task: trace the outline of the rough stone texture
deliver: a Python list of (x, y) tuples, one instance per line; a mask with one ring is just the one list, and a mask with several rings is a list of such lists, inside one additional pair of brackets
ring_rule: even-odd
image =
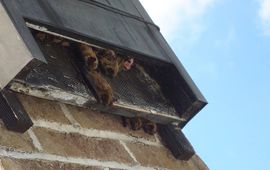
[[(82, 135), (71, 133), (60, 133), (60, 132), (43, 128), (33, 127), (33, 131), (37, 137), (45, 153), (69, 157), (93, 159), (103, 161), (113, 161), (126, 164), (133, 166), (137, 165), (119, 141), (115, 140), (95, 138), (90, 138)], [(126, 145), (141, 165), (147, 167), (162, 168), (174, 170), (208, 170), (208, 168), (200, 158), (196, 154), (188, 161), (181, 161), (174, 158), (169, 150), (164, 147), (149, 146), (138, 142), (136, 143), (126, 142)], [(123, 127), (121, 117), (96, 111), (89, 109), (79, 108), (74, 106), (66, 105), (70, 112), (78, 123), (83, 127), (89, 129), (94, 129), (111, 131), (137, 137), (144, 138), (151, 141), (156, 141), (155, 137), (147, 134), (142, 131), (133, 131), (127, 128)], [(67, 124), (71, 124), (64, 115), (58, 103), (46, 100), (19, 94), (18, 95), (20, 100), (31, 117), (36, 120), (42, 119), (49, 121)], [(28, 169), (47, 170), (97, 170), (107, 168), (103, 167), (88, 167), (77, 164), (72, 164), (54, 161), (34, 160), (22, 160), (4, 157), (0, 157), (2, 164), (2, 168), (0, 163), (0, 170), (4, 169), (5, 170), (24, 170)], [(5, 128), (2, 122), (0, 120), (0, 146), (11, 148), (10, 150), (32, 152), (39, 152), (34, 147), (28, 133), (22, 134), (9, 131)]]
[(29, 96), (27, 95), (20, 94), (16, 95), (18, 96), (28, 114), (30, 115), (30, 117), (36, 120), (39, 119), (44, 119), (50, 121), (54, 121), (63, 123), (68, 124), (70, 123), (65, 117), (58, 103), (59, 102), (51, 101), (47, 100)]
[(23, 134), (10, 131), (8, 131), (5, 127), (3, 122), (1, 120), (0, 122), (0, 144), (1, 146), (14, 148), (21, 151), (28, 151), (26, 152), (34, 151), (35, 149), (32, 143), (32, 141), (27, 132)]
[(155, 167), (167, 168), (173, 170), (201, 170), (193, 165), (193, 162), (187, 161), (182, 161), (175, 159), (172, 155), (169, 150), (168, 150), (164, 147), (147, 146), (143, 144), (135, 143), (131, 143), (127, 144), (132, 153), (134, 154), (136, 159), (144, 166)]
[(23, 160), (7, 158), (1, 158), (2, 168), (0, 164), (0, 169), (7, 170), (103, 170), (103, 168), (93, 167), (89, 167), (83, 166), (76, 164), (68, 164), (60, 162), (54, 162), (31, 160)]
[(199, 156), (195, 154), (190, 160), (190, 162), (192, 162), (196, 168), (197, 166), (199, 170), (209, 170), (209, 169), (205, 163), (203, 162)]
[(76, 107), (74, 106), (68, 105), (68, 108), (75, 119), (80, 123), (82, 127), (86, 128), (90, 128), (118, 132), (130, 135), (131, 136), (137, 137), (144, 138), (150, 141), (155, 141), (155, 137), (146, 133), (142, 130), (136, 131), (131, 130), (127, 127), (123, 127), (122, 120), (120, 116), (104, 113), (99, 112), (88, 109)]
[(53, 131), (40, 128), (36, 128), (34, 131), (39, 140), (42, 145), (44, 150), (49, 153), (58, 155), (78, 157), (82, 157), (95, 159), (107, 161), (114, 161), (131, 164), (134, 162), (127, 152), (126, 152), (121, 144), (117, 141), (106, 139), (89, 138), (76, 134), (69, 134), (57, 133)]

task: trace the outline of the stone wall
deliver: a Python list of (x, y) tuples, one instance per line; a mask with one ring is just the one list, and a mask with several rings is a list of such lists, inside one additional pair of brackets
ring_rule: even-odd
[(117, 116), (99, 112), (94, 110), (86, 109), (46, 100), (18, 94), (18, 96), (26, 110), (34, 122), (34, 126), (24, 134), (15, 133), (10, 131), (7, 131), (2, 122), (0, 122), (0, 170), (26, 170), (30, 169), (53, 170), (82, 170), (137, 169), (150, 169), (195, 170), (207, 170), (208, 168), (196, 154), (188, 161), (181, 161), (174, 159), (169, 150), (164, 147), (158, 135), (153, 136), (145, 134), (143, 131), (133, 131), (122, 126), (122, 122), (121, 118)]

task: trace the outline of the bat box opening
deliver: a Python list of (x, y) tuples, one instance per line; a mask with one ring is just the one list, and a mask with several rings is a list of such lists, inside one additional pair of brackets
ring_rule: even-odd
[[(118, 60), (119, 71), (114, 75), (107, 74), (103, 67), (102, 58), (109, 49), (104, 46), (90, 44), (86, 41), (82, 41), (54, 33), (41, 30), (31, 29), (32, 34), (40, 48), (47, 61), (47, 64), (42, 64), (32, 69), (25, 68), (11, 83), (10, 88), (15, 91), (25, 93), (39, 97), (63, 102), (84, 107), (96, 107), (102, 111), (106, 111), (115, 114), (123, 115), (129, 117), (133, 117), (137, 116), (146, 118), (158, 123), (165, 124), (175, 122), (179, 123), (183, 121), (177, 113), (177, 109), (172, 100), (176, 97), (170, 97), (173, 94), (167, 85), (171, 76), (177, 73), (170, 69), (172, 65), (152, 58), (136, 55), (129, 55), (124, 50), (120, 50), (116, 48), (110, 48), (115, 54), (115, 60)], [(95, 70), (97, 74), (105, 80), (112, 90), (112, 105), (102, 103), (103, 96), (99, 94), (99, 88), (95, 84), (97, 81), (92, 77), (87, 76), (86, 63), (96, 61), (92, 59), (85, 60), (81, 46), (86, 46), (92, 49), (96, 55), (99, 62)]]

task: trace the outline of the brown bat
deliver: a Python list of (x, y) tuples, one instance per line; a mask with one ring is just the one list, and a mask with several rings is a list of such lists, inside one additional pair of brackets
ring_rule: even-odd
[(68, 47), (70, 46), (70, 42), (67, 40), (61, 37), (56, 36), (52, 35), (42, 32), (37, 32), (35, 35), (37, 39), (41, 41), (42, 42), (46, 42), (51, 43), (60, 44), (64, 47)]
[(101, 71), (106, 75), (112, 77), (116, 77), (119, 71), (119, 66), (116, 54), (115, 53), (113, 50), (103, 50), (99, 52), (98, 57), (99, 58)]
[(99, 62), (95, 52), (92, 47), (84, 44), (79, 44), (78, 47), (81, 54), (83, 58), (84, 64), (84, 68), (85, 74), (87, 78), (91, 83), (97, 94), (98, 98), (98, 99), (102, 104), (107, 105), (112, 105), (113, 99), (113, 91), (110, 85), (109, 84), (102, 76), (98, 71), (98, 68)]
[(44, 42), (47, 36), (46, 33), (41, 32), (37, 32), (35, 35), (35, 37), (39, 40), (43, 42), (43, 40)]
[(154, 135), (157, 131), (157, 124), (149, 120), (145, 120), (145, 122), (143, 124), (143, 128), (145, 132), (151, 135)]
[(136, 131), (137, 130), (141, 130), (139, 129), (143, 128), (143, 130), (147, 133), (151, 135), (155, 134), (157, 131), (157, 125), (153, 122), (149, 120), (138, 117), (131, 118), (123, 117), (122, 118), (123, 122), (123, 126), (126, 127), (132, 128), (131, 129)]
[(137, 131), (135, 130), (140, 130), (142, 127), (142, 119), (138, 117), (131, 118), (123, 117), (122, 118), (123, 122), (123, 126), (126, 127), (132, 128), (130, 129)]
[(61, 46), (66, 47), (70, 47), (70, 42), (67, 40), (61, 37), (58, 37), (54, 36), (52, 40), (52, 42), (57, 44), (61, 44)]
[(119, 71), (119, 72), (123, 70), (126, 71), (130, 70), (134, 64), (134, 58), (129, 57), (125, 59), (120, 57), (116, 58), (118, 59)]
[(113, 103), (113, 91), (111, 87), (107, 81), (103, 78), (101, 74), (96, 71), (88, 71), (86, 75), (89, 81), (90, 80), (93, 87), (97, 93), (99, 99), (102, 104), (107, 105), (112, 105)]
[(85, 66), (87, 71), (90, 72), (97, 70), (99, 62), (95, 52), (94, 52), (93, 48), (87, 45), (83, 44), (79, 44), (78, 47), (81, 54), (83, 58), (84, 64)]

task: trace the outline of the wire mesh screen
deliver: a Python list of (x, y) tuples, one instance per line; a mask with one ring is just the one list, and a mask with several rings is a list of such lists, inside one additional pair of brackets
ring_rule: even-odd
[(16, 78), (16, 80), (20, 80), (27, 84), (32, 85), (30, 86), (40, 87), (40, 89), (45, 89), (48, 87), (52, 87), (63, 90), (67, 92), (81, 96), (86, 97), (92, 96), (90, 92), (84, 84), (82, 77), (79, 72), (75, 69), (74, 65), (71, 59), (71, 54), (68, 49), (61, 46), (57, 44), (52, 44), (49, 42), (41, 42), (37, 39), (36, 39), (39, 46), (48, 63), (48, 64), (43, 63), (33, 69), (27, 69), (21, 72)]
[(155, 80), (150, 77), (141, 66), (137, 64), (130, 70), (125, 72), (125, 71), (120, 72), (118, 76), (114, 78), (106, 78), (112, 87), (114, 91), (114, 97), (119, 100), (141, 107), (150, 108), (156, 110), (154, 111), (159, 111), (167, 113), (175, 116), (176, 111), (172, 105), (163, 95), (161, 91), (160, 87)]
[[(80, 60), (80, 53), (78, 53), (77, 49), (73, 47), (74, 44), (67, 48), (55, 43), (45, 41), (41, 43), (37, 38), (37, 42), (40, 48), (47, 60), (49, 64), (43, 64), (31, 70), (29, 70), (20, 75), (20, 79), (23, 79), (27, 83), (42, 87), (50, 85), (63, 90), (76, 94), (87, 97), (93, 96), (87, 87), (91, 88), (91, 83), (88, 85), (87, 81), (83, 77), (80, 69), (84, 63)], [(114, 99), (130, 105), (136, 106), (143, 109), (150, 110), (174, 116), (177, 116), (175, 109), (171, 102), (162, 94), (159, 84), (154, 79), (150, 77), (142, 66), (135, 62), (135, 65), (129, 71), (121, 71), (115, 78), (110, 78), (104, 75), (103, 76), (108, 82), (112, 88), (114, 93), (113, 94)], [(146, 61), (139, 61), (143, 63)], [(92, 93), (93, 89), (91, 89)]]

